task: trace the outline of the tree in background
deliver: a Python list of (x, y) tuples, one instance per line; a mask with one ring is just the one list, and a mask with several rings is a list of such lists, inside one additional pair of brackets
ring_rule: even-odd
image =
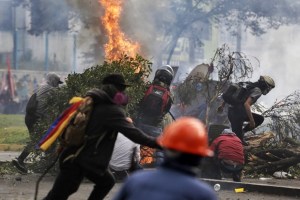
[(69, 19), (69, 10), (66, 9), (69, 7), (67, 7), (65, 2), (60, 0), (53, 0), (49, 1), (43, 0), (30, 0), (31, 4), (30, 11), (31, 9), (31, 27), (29, 31), (30, 34), (37, 35), (43, 34), (44, 32), (51, 33), (49, 32), (62, 31), (68, 31), (69, 29), (68, 25)]
[(69, 26), (70, 12), (71, 11), (67, 5), (66, 1), (60, 0), (53, 0), (49, 1), (45, 0), (14, 0), (15, 5), (13, 6), (17, 6), (21, 5), (27, 8), (30, 12), (31, 20), (31, 24), (30, 28), (28, 32), (33, 35), (37, 36), (47, 32), (47, 33), (61, 31), (65, 32), (69, 30)]
[(191, 105), (198, 95), (201, 95), (201, 98), (204, 99), (205, 107), (205, 116), (202, 120), (208, 124), (212, 121), (216, 114), (215, 109), (211, 110), (212, 107), (216, 108), (216, 104), (219, 103), (219, 97), (223, 91), (227, 88), (230, 82), (236, 82), (244, 80), (251, 77), (253, 72), (253, 67), (250, 61), (245, 54), (238, 52), (232, 52), (226, 44), (216, 50), (213, 58), (210, 64), (205, 64), (202, 66), (207, 68), (207, 72), (204, 74), (195, 73), (191, 72), (191, 74), (179, 85), (175, 91), (179, 101), (179, 103), (186, 105)]
[[(204, 40), (210, 40), (212, 26), (221, 26), (225, 27), (233, 34), (238, 34), (239, 27), (243, 26), (255, 35), (260, 35), (265, 33), (270, 29), (276, 29), (284, 25), (298, 24), (299, 20), (300, 2), (292, 0), (270, 0), (266, 1), (256, 0), (246, 0), (242, 1), (238, 0), (176, 0), (162, 1), (158, 0), (146, 1), (133, 0), (124, 2), (121, 25), (125, 33), (132, 39), (141, 42), (142, 52), (149, 56), (155, 56), (156, 59), (161, 60), (160, 56), (165, 53), (168, 53), (167, 63), (170, 63), (179, 39), (183, 37), (188, 38), (189, 42), (189, 57), (191, 62), (196, 58), (195, 49), (202, 46)], [(76, 0), (54, 0), (50, 1), (42, 0), (17, 0), (16, 2), (21, 3), (30, 7), (31, 15), (31, 25), (30, 34), (39, 35), (45, 32), (62, 31), (66, 31), (70, 28), (68, 23), (71, 18), (79, 19), (85, 25), (82, 27), (89, 30), (95, 35), (82, 33), (83, 38), (93, 39), (97, 45), (90, 46), (95, 49), (92, 55), (97, 56), (105, 43), (106, 37), (103, 33), (103, 28), (99, 19), (103, 13), (103, 10), (97, 0), (86, 1)]]
[[(208, 71), (204, 76), (196, 73), (197, 74), (190, 75), (175, 89), (175, 94), (179, 103), (191, 106), (200, 94), (201, 99), (205, 102), (205, 107), (200, 108), (206, 113), (202, 120), (209, 126), (218, 116), (216, 109), (222, 101), (220, 97), (221, 95), (226, 89), (230, 83), (244, 81), (252, 77), (252, 74), (255, 66), (245, 54), (238, 52), (231, 52), (227, 45), (223, 45), (222, 47), (217, 49), (213, 58), (210, 64), (206, 64)], [(262, 132), (268, 130), (275, 132), (277, 141), (281, 141), (288, 137), (297, 140), (300, 136), (300, 110), (299, 91), (295, 91), (295, 92), (280, 100), (275, 100), (272, 106), (268, 108), (259, 103), (254, 104), (253, 109), (262, 114), (265, 118), (265, 123), (260, 127), (259, 131)], [(197, 89), (201, 84), (201, 90)]]
[(169, 38), (166, 43), (166, 49), (169, 54), (167, 62), (171, 61), (176, 45), (180, 37), (185, 36), (190, 36), (194, 41), (198, 41), (194, 46), (198, 46), (199, 42), (203, 40), (199, 31), (199, 27), (203, 27), (204, 24), (224, 25), (233, 34), (237, 34), (238, 26), (244, 25), (245, 29), (249, 29), (253, 35), (260, 35), (265, 33), (270, 29), (277, 29), (283, 25), (299, 24), (299, 18), (300, 4), (298, 1), (288, 0), (271, 0), (267, 1), (253, 0), (247, 0), (243, 1), (237, 0), (218, 0), (214, 1), (208, 0), (189, 0), (185, 1), (177, 0), (171, 2), (170, 7), (174, 14), (171, 20), (166, 23), (165, 34)]

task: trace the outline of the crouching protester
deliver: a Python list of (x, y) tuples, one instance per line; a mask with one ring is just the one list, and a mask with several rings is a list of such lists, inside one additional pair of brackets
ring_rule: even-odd
[(93, 98), (94, 106), (85, 132), (86, 136), (85, 142), (83, 146), (79, 146), (68, 147), (64, 149), (60, 157), (60, 171), (56, 178), (53, 187), (44, 199), (47, 200), (64, 200), (77, 191), (83, 179), (86, 178), (95, 184), (93, 189), (88, 198), (90, 200), (100, 200), (104, 198), (115, 184), (114, 178), (108, 168), (109, 162), (111, 158), (118, 132), (122, 133), (125, 136), (136, 143), (148, 146), (154, 148), (160, 148), (155, 139), (143, 133), (127, 120), (123, 106), (128, 103), (128, 98), (125, 93), (125, 89), (129, 86), (125, 81), (121, 74), (110, 74), (103, 79), (101, 89), (93, 89), (85, 95)]
[(235, 133), (233, 133), (231, 129), (224, 129), (222, 133), (215, 139), (213, 141), (210, 147), (214, 152), (214, 157), (206, 159), (206, 170), (201, 173), (203, 173), (202, 177), (205, 178), (221, 179), (223, 173), (232, 175), (232, 179), (237, 182), (241, 182), (241, 173), (244, 166), (244, 151), (242, 143), (239, 137), (237, 137)]
[(213, 156), (213, 151), (210, 150), (208, 144), (208, 138), (205, 126), (202, 122), (195, 118), (189, 117), (181, 117), (166, 127), (162, 135), (158, 137), (157, 141), (164, 148), (164, 161), (156, 170), (144, 171), (139, 171), (129, 176), (118, 193), (113, 199), (116, 200), (166, 200), (182, 200), (186, 199), (195, 200), (216, 200), (217, 196), (211, 187), (197, 178), (197, 171), (203, 157), (209, 156)]

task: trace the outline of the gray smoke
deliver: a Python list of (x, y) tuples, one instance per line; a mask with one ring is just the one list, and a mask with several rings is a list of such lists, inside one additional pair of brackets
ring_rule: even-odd
[(300, 30), (300, 26), (284, 26), (276, 30), (272, 30), (265, 34), (259, 37), (255, 37), (249, 34), (243, 36), (244, 40), (242, 51), (250, 55), (257, 57), (260, 61), (260, 68), (254, 72), (253, 78), (252, 80), (254, 81), (258, 79), (260, 75), (269, 75), (275, 80), (276, 86), (268, 95), (262, 97), (260, 101), (269, 106), (276, 100), (280, 100), (297, 90), (299, 90), (299, 84), (300, 82), (298, 78), (300, 75), (300, 71), (297, 70), (299, 61), (299, 57), (298, 53), (300, 50), (299, 44), (300, 42), (300, 37), (298, 33)]

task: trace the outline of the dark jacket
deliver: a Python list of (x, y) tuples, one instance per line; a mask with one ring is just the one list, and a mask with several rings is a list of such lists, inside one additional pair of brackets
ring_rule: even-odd
[[(94, 108), (92, 114), (91, 112), (90, 120), (87, 126), (86, 132), (87, 136), (86, 142), (84, 147), (75, 161), (82, 167), (86, 169), (94, 172), (101, 173), (105, 172), (108, 167), (111, 157), (115, 143), (118, 132), (120, 132), (134, 142), (140, 144), (148, 146), (154, 148), (160, 148), (157, 144), (154, 138), (146, 135), (140, 130), (134, 127), (134, 125), (126, 120), (125, 110), (120, 106), (115, 104), (107, 93), (102, 90), (97, 89), (93, 89), (87, 93), (87, 96), (91, 96), (94, 101)], [(64, 156), (65, 157), (69, 155), (79, 148), (68, 148)]]

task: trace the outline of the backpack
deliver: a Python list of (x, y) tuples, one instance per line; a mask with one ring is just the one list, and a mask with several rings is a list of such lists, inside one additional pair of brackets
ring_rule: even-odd
[(80, 104), (75, 113), (70, 120), (63, 133), (61, 134), (60, 139), (64, 147), (65, 146), (78, 146), (84, 143), (85, 134), (85, 130), (89, 121), (91, 113), (93, 109), (93, 99), (90, 97), (85, 97), (81, 103)]
[(37, 100), (37, 95), (35, 92), (29, 99), (27, 104), (26, 107), (26, 114), (33, 115), (35, 115), (37, 108), (38, 101)]
[(222, 94), (222, 97), (225, 102), (231, 105), (238, 105), (242, 104), (246, 101), (249, 96), (250, 90), (255, 87), (253, 85), (251, 82), (240, 82), (238, 83), (234, 83), (230, 84), (226, 91)]
[(30, 131), (31, 132), (35, 123), (37, 122), (38, 117), (36, 112), (37, 108), (38, 101), (37, 100), (37, 95), (35, 92), (29, 99), (27, 104), (26, 106), (25, 119), (25, 123), (27, 127)]
[(93, 109), (93, 101), (91, 97), (87, 97), (83, 98), (79, 97), (73, 97), (70, 101), (71, 106), (70, 106), (60, 114), (60, 115), (51, 125), (39, 142), (37, 146), (42, 150), (45, 151), (55, 142), (58, 137), (61, 142), (61, 146), (65, 147), (74, 146), (79, 146), (83, 144), (85, 140), (85, 130), (87, 125), (89, 121), (90, 116)]
[(149, 116), (154, 117), (162, 117), (166, 110), (168, 103), (170, 99), (170, 91), (166, 88), (158, 85), (152, 84), (145, 93), (145, 94), (141, 102), (141, 108), (140, 106), (141, 111)]

